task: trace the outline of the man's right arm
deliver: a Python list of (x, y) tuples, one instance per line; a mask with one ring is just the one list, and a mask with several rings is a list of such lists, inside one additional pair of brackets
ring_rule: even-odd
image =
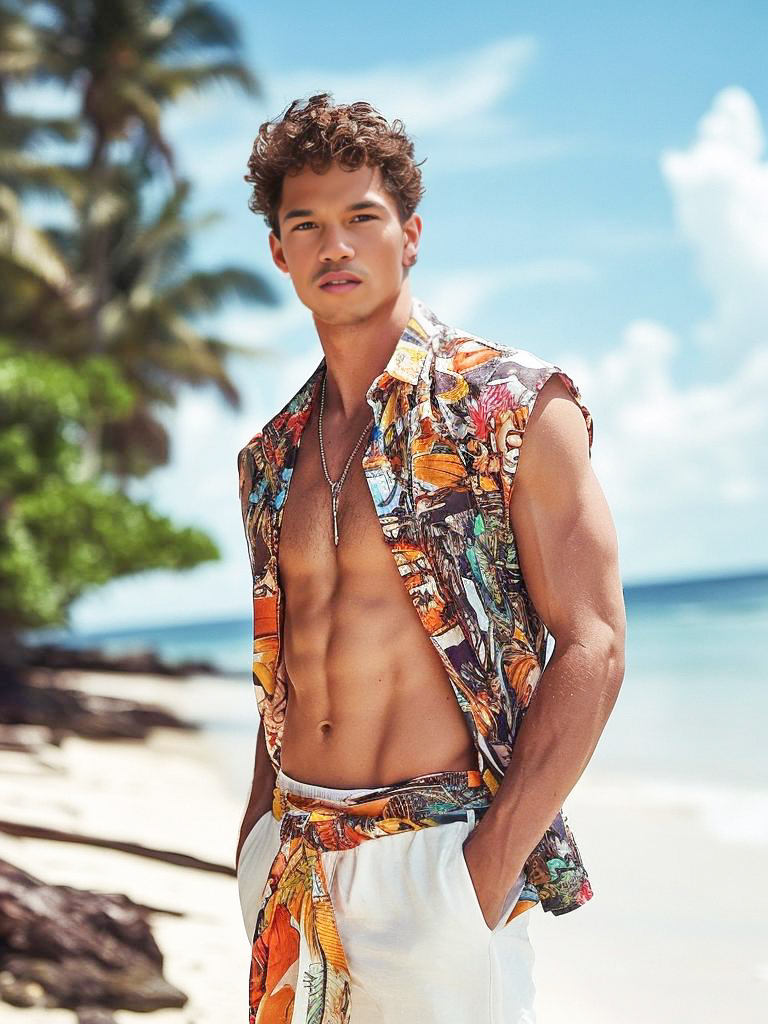
[(263, 726), (260, 721), (256, 742), (253, 780), (247, 806), (245, 811), (240, 830), (236, 853), (235, 862), (237, 866), (244, 841), (254, 824), (265, 812), (271, 808), (273, 800), (273, 792), (276, 780), (275, 770), (267, 752)]

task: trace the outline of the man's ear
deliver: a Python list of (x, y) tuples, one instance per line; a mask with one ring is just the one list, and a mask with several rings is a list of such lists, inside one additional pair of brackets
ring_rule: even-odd
[(274, 231), (270, 231), (268, 239), (273, 261), (278, 268), (285, 273), (289, 273), (288, 267), (284, 257), (284, 253), (281, 240), (276, 235)]
[(422, 222), (420, 217), (414, 213), (403, 223), (403, 230), (405, 237), (405, 243), (403, 253), (403, 266), (409, 267), (416, 263), (418, 256), (418, 248), (422, 226)]

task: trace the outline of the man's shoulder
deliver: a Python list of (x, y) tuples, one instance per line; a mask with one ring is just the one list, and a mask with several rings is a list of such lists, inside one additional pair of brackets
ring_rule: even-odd
[(485, 436), (491, 422), (513, 417), (521, 434), (538, 395), (551, 376), (559, 376), (570, 394), (580, 408), (587, 424), (590, 447), (592, 442), (592, 418), (573, 379), (557, 364), (524, 347), (491, 339), (461, 328), (444, 324), (436, 343), (432, 370), (435, 397), (442, 410), (447, 430), (458, 438)]

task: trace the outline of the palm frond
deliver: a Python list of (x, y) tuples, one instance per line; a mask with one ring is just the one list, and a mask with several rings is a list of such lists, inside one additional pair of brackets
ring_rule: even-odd
[(227, 267), (212, 271), (198, 271), (190, 274), (167, 290), (163, 297), (165, 302), (180, 312), (186, 314), (214, 311), (220, 308), (223, 303), (233, 296), (244, 300), (274, 304), (278, 301), (275, 291), (260, 274), (237, 267)]
[(200, 2), (187, 4), (173, 19), (162, 13), (150, 20), (147, 33), (152, 43), (152, 49), (155, 54), (169, 55), (202, 50), (206, 48), (219, 48), (236, 49), (240, 44), (240, 32), (234, 20), (215, 4)]
[(20, 5), (6, 2), (0, 10), (0, 75), (7, 79), (25, 77), (35, 70), (39, 64), (41, 55), (36, 32), (33, 26), (29, 24)]
[(48, 117), (29, 114), (11, 114), (4, 110), (0, 110), (0, 129), (3, 139), (3, 148), (18, 149), (28, 147), (43, 139), (50, 139), (67, 142), (76, 141), (83, 129), (82, 120), (75, 117)]
[(44, 281), (49, 285), (57, 289), (63, 289), (71, 284), (71, 277), (67, 265), (44, 232), (37, 229), (25, 221), (16, 195), (6, 186), (0, 184), (0, 251), (6, 258)]
[(21, 150), (13, 149), (0, 149), (0, 181), (21, 196), (31, 193), (52, 197), (62, 196), (78, 206), (86, 195), (87, 181), (82, 168), (60, 164), (39, 162)]
[(149, 85), (158, 97), (174, 101), (190, 91), (198, 92), (209, 85), (225, 82), (239, 86), (248, 94), (257, 95), (261, 94), (261, 88), (255, 76), (241, 63), (235, 60), (222, 60), (196, 65), (169, 66), (160, 64), (153, 64), (146, 67), (146, 78)]

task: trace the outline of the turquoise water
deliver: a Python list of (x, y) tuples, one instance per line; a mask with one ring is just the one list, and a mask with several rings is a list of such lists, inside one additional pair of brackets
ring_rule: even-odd
[(593, 758), (594, 766), (643, 773), (656, 778), (761, 786), (768, 785), (768, 758), (765, 753), (768, 703), (768, 575), (625, 589), (628, 625), (626, 678), (613, 712)]
[[(627, 665), (624, 685), (589, 767), (591, 773), (626, 774), (653, 780), (768, 787), (768, 759), (765, 752), (768, 712), (768, 573), (747, 577), (625, 587), (628, 622)], [(112, 653), (151, 648), (169, 662), (191, 658), (212, 661), (224, 675), (242, 679), (244, 687), (250, 687), (250, 618), (238, 620), (202, 622), (107, 633), (48, 635), (74, 646), (97, 645)], [(252, 736), (243, 736), (247, 766), (252, 762)]]

